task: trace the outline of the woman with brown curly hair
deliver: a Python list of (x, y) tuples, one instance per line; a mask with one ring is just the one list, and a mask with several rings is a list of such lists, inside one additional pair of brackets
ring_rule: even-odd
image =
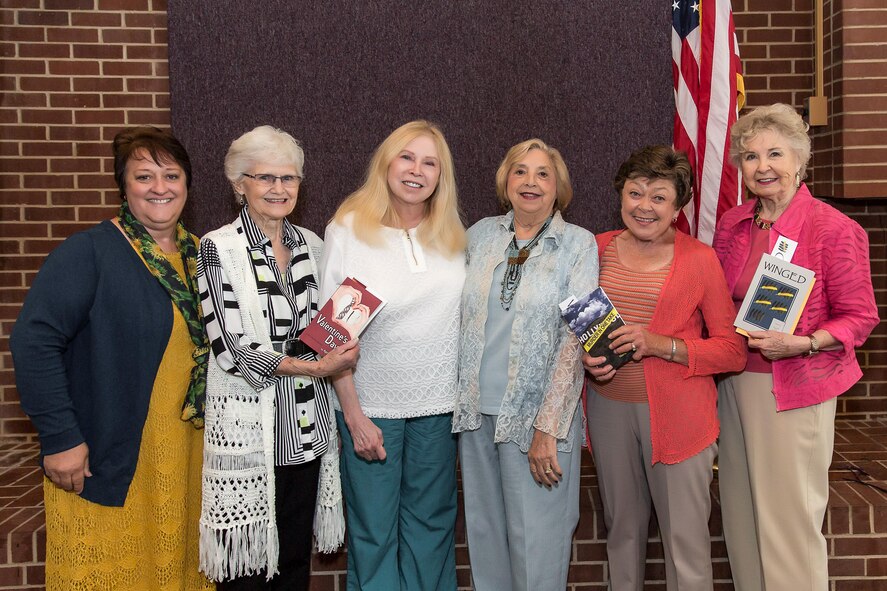
[(655, 508), (664, 548), (667, 586), (669, 590), (711, 590), (713, 585), (708, 524), (713, 461), (717, 453), (718, 419), (714, 374), (739, 370), (746, 360), (741, 338), (733, 328), (734, 309), (713, 249), (674, 228), (675, 217), (691, 197), (692, 171), (685, 155), (665, 146), (650, 146), (634, 152), (621, 166), (614, 182), (625, 228), (597, 236), (601, 264), (600, 283), (627, 324), (609, 333), (614, 352), (631, 356), (631, 361), (616, 370), (601, 357), (583, 357), (591, 377), (587, 394), (588, 426), (604, 510), (611, 590), (616, 591), (643, 590), (645, 560), (651, 505)]

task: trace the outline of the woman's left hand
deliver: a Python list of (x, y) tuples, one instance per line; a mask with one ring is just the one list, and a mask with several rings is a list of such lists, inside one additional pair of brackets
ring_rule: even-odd
[(620, 354), (633, 352), (632, 357), (635, 361), (639, 361), (646, 357), (654, 355), (659, 348), (657, 339), (664, 339), (665, 337), (651, 333), (641, 325), (637, 324), (626, 324), (611, 332), (608, 336), (613, 341), (610, 345), (610, 349)]
[(802, 355), (810, 351), (810, 340), (807, 336), (790, 335), (775, 331), (748, 331), (748, 344), (750, 348), (759, 350), (764, 357), (771, 360), (775, 360)]
[(540, 484), (550, 488), (560, 480), (562, 473), (557, 457), (557, 440), (553, 435), (535, 429), (533, 439), (528, 454), (529, 469), (535, 481)]

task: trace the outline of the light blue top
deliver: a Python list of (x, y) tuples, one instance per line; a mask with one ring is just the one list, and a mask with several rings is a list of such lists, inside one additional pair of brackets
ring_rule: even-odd
[[(556, 436), (559, 451), (571, 451), (572, 443), (568, 436), (581, 393), (583, 371), (578, 341), (561, 318), (558, 304), (569, 296), (586, 294), (598, 286), (598, 261), (596, 244), (593, 235), (585, 229), (565, 222), (559, 213), (555, 213), (551, 226), (524, 265), (523, 277), (512, 304), (514, 319), (508, 339), (507, 381), (497, 420), (494, 441), (499, 442), (514, 442), (525, 452), (529, 450), (534, 428)], [(454, 432), (477, 430), (480, 425), (480, 367), (485, 347), (485, 331), (493, 273), (514, 234), (509, 230), (514, 213), (483, 219), (468, 230), (466, 280), (462, 295), (462, 324), (460, 340), (459, 385), (453, 423)]]
[[(501, 302), (501, 294), (502, 284), (507, 266), (505, 262), (507, 247), (501, 261), (495, 268), (492, 278), (488, 300), (488, 315), (484, 331), (485, 338), (484, 347), (480, 368), (479, 384), (480, 392), (480, 409), (482, 414), (497, 415), (506, 390), (508, 373), (508, 349), (514, 318), (514, 308), (504, 309)], [(517, 240), (518, 248), (524, 248), (531, 240)]]

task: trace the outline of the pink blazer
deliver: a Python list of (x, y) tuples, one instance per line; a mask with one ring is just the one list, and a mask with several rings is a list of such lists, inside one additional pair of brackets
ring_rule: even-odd
[[(812, 197), (806, 185), (802, 185), (788, 207), (771, 228), (769, 249), (773, 248), (780, 234), (799, 243), (791, 262), (816, 271), (816, 281), (805, 309), (800, 318), (795, 334), (808, 335), (818, 329), (826, 330), (843, 345), (843, 350), (825, 351), (813, 356), (793, 357), (774, 361), (772, 366), (776, 404), (779, 411), (809, 406), (831, 399), (847, 391), (862, 375), (854, 349), (862, 345), (879, 321), (871, 279), (868, 238), (862, 227), (834, 208)], [(751, 240), (750, 234), (756, 200), (752, 199), (724, 214), (718, 224), (713, 246), (720, 260), (731, 293), (748, 260)]]

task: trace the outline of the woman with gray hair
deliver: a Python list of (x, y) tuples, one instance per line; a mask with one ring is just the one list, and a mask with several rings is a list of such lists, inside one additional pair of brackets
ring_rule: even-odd
[(854, 349), (861, 346), (879, 320), (872, 287), (866, 232), (853, 220), (813, 197), (803, 181), (811, 149), (806, 125), (793, 108), (782, 103), (757, 109), (737, 120), (731, 131), (731, 154), (752, 197), (721, 217), (713, 244), (722, 265), (737, 310), (745, 296), (762, 255), (778, 249), (783, 258), (815, 272), (815, 284), (792, 335), (770, 329), (748, 332), (748, 360), (744, 370), (720, 383), (718, 410), (721, 423), (719, 473), (724, 532), (735, 586), (743, 591), (761, 589), (827, 589), (827, 545), (821, 529), (828, 501), (828, 471), (833, 452), (836, 397), (848, 390), (862, 375)]
[(225, 172), (243, 209), (234, 222), (208, 234), (200, 242), (198, 281), (212, 359), (208, 369), (200, 551), (200, 568), (224, 590), (271, 589), (308, 590), (314, 520), (319, 550), (331, 551), (341, 543), (344, 531), (339, 480), (337, 437), (330, 407), (331, 390), (324, 378), (354, 366), (359, 352), (355, 339), (319, 359), (297, 339), (318, 310), (318, 269), (323, 242), (312, 231), (292, 225), (286, 218), (295, 207), (303, 173), (304, 153), (292, 135), (269, 126), (260, 126), (234, 140), (225, 158)]

